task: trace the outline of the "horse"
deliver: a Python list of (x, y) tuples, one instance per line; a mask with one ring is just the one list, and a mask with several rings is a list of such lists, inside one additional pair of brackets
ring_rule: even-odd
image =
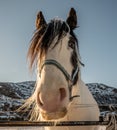
[[(71, 8), (66, 21), (58, 18), (54, 18), (47, 23), (41, 10), (37, 15), (36, 22), (36, 29), (30, 44), (28, 52), (28, 56), (30, 63), (30, 69), (36, 67), (37, 71), (37, 78), (34, 91), (30, 98), (25, 101), (25, 107), (32, 108), (30, 116), (30, 121), (54, 121), (55, 123), (61, 121), (99, 121), (99, 117), (100, 113), (97, 103), (88, 89), (88, 88), (82, 80), (81, 77), (81, 67), (83, 64), (81, 61), (79, 50), (78, 40), (74, 32), (74, 31), (78, 26), (77, 15), (75, 9)], [(56, 126), (54, 127), (45, 127), (45, 129), (50, 130), (99, 130), (99, 126), (73, 126), (75, 127), (69, 126), (60, 127)]]

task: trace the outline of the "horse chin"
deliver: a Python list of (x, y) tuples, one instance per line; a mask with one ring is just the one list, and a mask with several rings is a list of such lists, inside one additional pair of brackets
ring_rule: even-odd
[(43, 119), (43, 120), (47, 121), (45, 120), (58, 120), (62, 118), (64, 118), (67, 113), (67, 109), (66, 108), (62, 108), (61, 110), (54, 112), (49, 113), (47, 112), (41, 112), (41, 115)]

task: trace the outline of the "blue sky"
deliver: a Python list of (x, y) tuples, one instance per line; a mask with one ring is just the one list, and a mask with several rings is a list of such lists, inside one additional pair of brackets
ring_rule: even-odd
[(72, 6), (76, 9), (78, 16), (78, 21), (80, 28), (76, 29), (75, 32), (78, 37), (79, 41), (80, 53), (82, 58), (82, 62), (86, 65), (82, 69), (82, 78), (85, 83), (91, 83), (95, 82), (102, 83), (115, 87), (117, 87), (117, 0), (0, 0), (0, 81), (7, 81), (16, 82), (30, 80), (36, 80), (35, 72), (32, 76), (28, 70), (28, 66), (26, 56), (30, 41), (32, 37), (33, 33), (35, 29), (35, 21), (36, 15), (39, 10), (42, 10), (45, 17), (47, 22), (48, 21), (53, 18), (57, 16), (65, 20), (70, 9)]

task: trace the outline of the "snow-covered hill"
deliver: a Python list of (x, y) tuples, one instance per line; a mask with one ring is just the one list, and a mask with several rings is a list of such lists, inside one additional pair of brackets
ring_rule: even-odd
[[(28, 82), (12, 83), (9, 82), (7, 83), (0, 82), (0, 120), (27, 120), (28, 114), (23, 114), (16, 112), (17, 108), (19, 108), (22, 104), (23, 100), (28, 98), (31, 94), (33, 91), (35, 83), (34, 81), (26, 81)], [(100, 106), (100, 110), (103, 111), (108, 109), (108, 104), (117, 104), (117, 88), (110, 87), (106, 85), (102, 84), (94, 83), (90, 83), (92, 84), (86, 84), (89, 88), (89, 89), (92, 93), (97, 102)], [(105, 105), (103, 108), (102, 105)]]
[(101, 111), (110, 109), (109, 106), (109, 105), (113, 105), (117, 106), (117, 88), (107, 86), (107, 85), (96, 83), (92, 83), (90, 84), (86, 84), (94, 97), (97, 102), (99, 106)]
[(29, 81), (25, 82), (15, 83), (7, 82), (9, 83), (5, 82), (6, 83), (0, 82), (0, 120), (27, 120), (27, 116), (23, 114), (16, 112), (16, 111), (22, 104), (25, 98), (26, 100), (31, 94), (33, 90), (35, 82), (33, 81)]

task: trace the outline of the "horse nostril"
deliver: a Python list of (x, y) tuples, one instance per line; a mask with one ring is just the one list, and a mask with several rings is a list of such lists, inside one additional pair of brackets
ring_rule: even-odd
[(60, 100), (62, 101), (66, 96), (66, 92), (65, 88), (61, 88), (59, 89), (60, 93)]

